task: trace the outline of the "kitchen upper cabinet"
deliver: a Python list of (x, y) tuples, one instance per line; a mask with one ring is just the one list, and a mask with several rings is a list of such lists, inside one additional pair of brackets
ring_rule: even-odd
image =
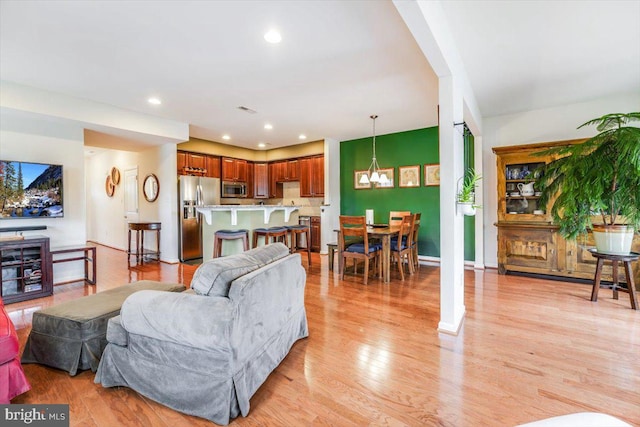
[(299, 160), (300, 182), (300, 197), (324, 197), (324, 156), (314, 156), (312, 157), (303, 158)]
[(246, 160), (223, 157), (221, 166), (222, 172), (222, 181), (245, 182), (245, 184), (248, 180), (248, 163)]
[(274, 162), (268, 164), (269, 176), (269, 198), (283, 198), (283, 187), (282, 182), (278, 182), (278, 177), (280, 173), (281, 162)]
[(269, 165), (266, 163), (255, 163), (253, 169), (254, 173), (253, 180), (254, 186), (253, 184), (254, 193), (253, 197), (258, 198), (269, 198)]
[(247, 162), (247, 179), (246, 184), (247, 194), (247, 198), (253, 198), (255, 197), (254, 186), (255, 172), (254, 163), (252, 162)]
[(211, 156), (207, 155), (206, 158), (206, 177), (219, 178), (221, 177), (221, 161), (219, 156)]
[(287, 160), (284, 167), (285, 175), (284, 179), (287, 181), (299, 181), (300, 175), (299, 160), (295, 159), (296, 160)]
[(181, 151), (177, 151), (177, 170), (179, 175), (188, 175), (207, 176), (207, 155)]
[(286, 182), (299, 181), (300, 178), (299, 163), (298, 159), (289, 159), (291, 160), (277, 161), (272, 163), (272, 169), (275, 174), (274, 178), (276, 182)]

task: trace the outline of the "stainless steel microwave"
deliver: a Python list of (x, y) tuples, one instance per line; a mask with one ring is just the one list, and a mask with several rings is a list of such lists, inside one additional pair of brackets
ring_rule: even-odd
[(238, 198), (247, 197), (247, 187), (246, 183), (234, 182), (230, 182), (222, 181), (222, 197), (233, 198)]

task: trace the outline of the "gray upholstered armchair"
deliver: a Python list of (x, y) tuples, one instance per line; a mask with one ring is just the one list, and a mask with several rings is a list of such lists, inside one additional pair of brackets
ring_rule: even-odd
[(249, 399), (288, 353), (295, 341), (308, 335), (304, 298), (306, 274), (298, 254), (289, 255), (288, 248), (279, 242), (236, 255), (214, 259), (203, 264), (195, 273), (190, 291), (179, 293), (140, 291), (127, 298), (119, 316), (110, 321), (107, 332), (108, 344), (100, 362), (95, 381), (106, 387), (127, 386), (156, 401), (179, 411), (205, 418), (220, 424), (228, 424), (229, 420), (241, 414), (247, 417), (249, 410)]

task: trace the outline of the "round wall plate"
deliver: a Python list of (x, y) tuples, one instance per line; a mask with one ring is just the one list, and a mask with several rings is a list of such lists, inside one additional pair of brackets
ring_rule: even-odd
[(112, 180), (112, 176), (108, 175), (106, 179), (105, 186), (105, 190), (108, 197), (113, 197), (115, 189), (115, 186)]
[(120, 172), (118, 168), (116, 167), (112, 167), (110, 174), (111, 179), (113, 184), (115, 185), (119, 185), (120, 179)]

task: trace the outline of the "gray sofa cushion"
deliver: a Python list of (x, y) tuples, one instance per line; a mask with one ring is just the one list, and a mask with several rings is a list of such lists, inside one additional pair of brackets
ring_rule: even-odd
[(289, 251), (288, 247), (282, 243), (279, 242), (260, 247), (241, 253), (219, 258), (215, 258), (204, 263), (198, 268), (194, 274), (190, 287), (199, 295), (227, 297), (231, 284), (234, 280), (263, 266), (288, 255)]

